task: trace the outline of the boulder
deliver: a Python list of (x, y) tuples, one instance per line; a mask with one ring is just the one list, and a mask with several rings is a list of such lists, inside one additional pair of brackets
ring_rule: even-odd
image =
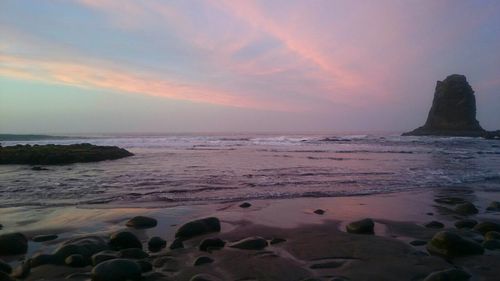
[(454, 224), (457, 229), (468, 228), (472, 228), (479, 223), (475, 220), (471, 219), (463, 219), (465, 220), (460, 220), (456, 222)]
[(259, 250), (264, 248), (268, 246), (268, 242), (264, 239), (260, 237), (250, 237), (233, 243), (228, 247), (234, 248), (248, 250)]
[(72, 255), (81, 255), (89, 264), (93, 254), (106, 250), (108, 247), (106, 241), (102, 237), (94, 236), (85, 236), (83, 237), (79, 237), (66, 241), (59, 247), (53, 252), (52, 263), (59, 264), (63, 264), (68, 257)]
[(157, 226), (157, 221), (156, 219), (144, 216), (137, 216), (127, 221), (126, 226), (129, 227), (133, 228), (140, 229), (152, 228)]
[(361, 234), (374, 234), (374, 223), (372, 219), (367, 218), (361, 220), (349, 223), (346, 227), (346, 229), (348, 233)]
[(408, 136), (433, 135), (456, 136), (473, 136), (478, 137), (483, 136), (486, 132), (480, 125), (476, 118), (476, 102), (474, 92), (464, 75), (452, 74), (442, 81), (437, 81), (435, 89), (434, 97), (431, 108), (428, 115), (426, 123), (422, 126), (410, 132), (402, 134)]
[(142, 276), (142, 270), (140, 266), (137, 262), (131, 260), (125, 259), (114, 259), (112, 260), (104, 261), (93, 268), (91, 275), (92, 281), (137, 281), (141, 280)]
[(471, 275), (466, 272), (462, 270), (453, 268), (454, 269), (449, 269), (441, 271), (434, 272), (427, 276), (424, 280), (425, 281), (466, 281), (470, 279)]
[(142, 249), (142, 244), (140, 240), (132, 233), (128, 231), (120, 231), (115, 233), (110, 236), (109, 246), (114, 250), (118, 250), (132, 248), (137, 248)]
[(202, 235), (214, 232), (219, 232), (221, 228), (219, 219), (215, 217), (208, 217), (210, 218), (205, 218), (189, 222), (180, 227), (177, 231), (174, 237), (184, 240), (192, 238), (196, 236)]
[(225, 242), (219, 238), (208, 238), (206, 239), (205, 239), (200, 243), (199, 248), (200, 251), (208, 251), (220, 249), (224, 247), (225, 246)]
[(478, 209), (475, 206), (475, 205), (469, 202), (464, 202), (466, 203), (462, 203), (455, 206), (455, 212), (462, 215), (471, 215), (476, 214), (478, 213)]
[(448, 231), (441, 231), (436, 233), (431, 240), (427, 245), (427, 250), (432, 254), (446, 257), (451, 258), (460, 256), (475, 255), (479, 255), (483, 254), (484, 250), (481, 245), (474, 241), (463, 237), (456, 233)]
[(10, 233), (6, 234), (0, 235), (0, 256), (18, 255), (27, 253), (28, 248), (28, 240), (23, 234), (19, 233)]
[(482, 222), (478, 224), (473, 228), (473, 229), (479, 232), (484, 235), (487, 233), (487, 232), (492, 231), (500, 232), (500, 224), (492, 222)]
[(168, 242), (160, 237), (156, 236), (154, 237), (152, 237), (148, 242), (148, 249), (152, 252), (157, 252), (166, 247), (167, 243)]

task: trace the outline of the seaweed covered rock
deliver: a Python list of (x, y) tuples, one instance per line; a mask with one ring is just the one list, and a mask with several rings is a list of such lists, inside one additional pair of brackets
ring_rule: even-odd
[(49, 145), (21, 145), (2, 147), (0, 145), (0, 164), (17, 164), (40, 165), (55, 165), (76, 163), (93, 162), (108, 160), (114, 160), (134, 155), (127, 150), (114, 146), (100, 146), (84, 143), (83, 144), (61, 145), (47, 144)]
[(483, 254), (484, 250), (481, 245), (472, 240), (463, 237), (456, 233), (448, 231), (441, 231), (434, 235), (432, 239), (427, 245), (427, 249), (430, 253), (450, 258), (461, 256), (474, 255), (479, 255)]
[(374, 223), (372, 219), (367, 218), (361, 220), (349, 223), (346, 227), (346, 231), (349, 233), (362, 234), (374, 234)]

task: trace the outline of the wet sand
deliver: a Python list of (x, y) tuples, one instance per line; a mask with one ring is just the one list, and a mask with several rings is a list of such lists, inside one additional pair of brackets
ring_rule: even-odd
[[(153, 270), (142, 274), (144, 280), (191, 280), (195, 276), (205, 276), (205, 280), (424, 280), (433, 272), (455, 268), (459, 268), (471, 276), (468, 280), (496, 280), (500, 273), (500, 250), (487, 250), (481, 255), (468, 255), (451, 259), (429, 254), (426, 245), (414, 246), (410, 242), (417, 240), (428, 242), (436, 233), (445, 229), (455, 229), (454, 223), (463, 218), (500, 223), (500, 212), (485, 211), (491, 201), (500, 200), (498, 191), (477, 191), (465, 188), (437, 188), (418, 191), (378, 195), (324, 198), (308, 198), (250, 201), (251, 207), (240, 208), (241, 202), (234, 202), (186, 207), (160, 208), (117, 208), (97, 209), (93, 206), (58, 208), (8, 208), (0, 210), (3, 227), (0, 233), (21, 232), (30, 239), (26, 255), (1, 257), (14, 267), (24, 260), (42, 253), (50, 253), (70, 238), (92, 235), (108, 238), (110, 234), (122, 230), (133, 232), (145, 246), (151, 237), (158, 236), (167, 240), (167, 247), (158, 252), (150, 252), (144, 247), (149, 256), (142, 259), (153, 265)], [(43, 265), (33, 267), (25, 280), (90, 280), (91, 265), (78, 268), (61, 265)], [(206, 217), (218, 217), (221, 223), (220, 231), (185, 240), (183, 249), (169, 249), (176, 232), (183, 223)], [(365, 218), (371, 218), (375, 222), (374, 235), (346, 233), (346, 224)], [(282, 241), (259, 249), (246, 250), (229, 247), (235, 242), (256, 236), (269, 242)], [(131, 218), (139, 215), (155, 218), (159, 222), (156, 227), (144, 229), (129, 228), (124, 225)], [(450, 198), (465, 200), (474, 204), (480, 212), (474, 215), (464, 215), (456, 212)], [(206, 252), (199, 249), (200, 243), (207, 238), (219, 238), (227, 244), (221, 249)], [(43, 234), (58, 234), (58, 239), (45, 242), (33, 242), (31, 238)], [(431, 228), (424, 226), (433, 220), (444, 224), (444, 228)], [(193, 265), (198, 257), (209, 257), (211, 262), (201, 265)], [(318, 209), (325, 211), (322, 215), (314, 213)]]

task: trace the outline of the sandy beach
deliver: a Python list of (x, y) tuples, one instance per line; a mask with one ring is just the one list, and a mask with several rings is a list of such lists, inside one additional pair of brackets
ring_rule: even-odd
[[(108, 244), (112, 235), (124, 231), (133, 233), (142, 243), (143, 250), (127, 258), (144, 265), (141, 280), (495, 280), (500, 272), (500, 251), (486, 249), (483, 254), (444, 256), (429, 251), (427, 245), (436, 233), (444, 230), (458, 233), (480, 243), (485, 239), (480, 231), (466, 228), (457, 231), (456, 222), (465, 219), (472, 219), (478, 222), (500, 223), (500, 212), (486, 210), (493, 198), (497, 198), (498, 193), (485, 191), (479, 192), (469, 188), (443, 188), (378, 195), (323, 198), (305, 198), (281, 200), (259, 200), (247, 202), (251, 205), (245, 208), (239, 206), (244, 202), (234, 202), (186, 207), (160, 208), (112, 208), (96, 209), (89, 206), (44, 209), (39, 211), (34, 208), (9, 208), (1, 210), (3, 228), (2, 233), (21, 232), (29, 239), (27, 255), (3, 257), (4, 261), (14, 266), (13, 275), (19, 275), (24, 261), (25, 280), (89, 280), (96, 268), (89, 264), (70, 266), (54, 262), (43, 263), (38, 256), (55, 252), (70, 239), (90, 237), (98, 237)], [(182, 239), (183, 248), (170, 249), (179, 228), (187, 222), (213, 216), (220, 220), (220, 230)], [(351, 222), (371, 217), (374, 223), (374, 234), (359, 234), (346, 232), (346, 228)], [(456, 268), (470, 275), (470, 279), (429, 279), (432, 273)], [(126, 227), (127, 221), (136, 216), (155, 218), (158, 224), (154, 227), (142, 228)], [(473, 203), (479, 211), (476, 215), (466, 215), (455, 210), (457, 205), (465, 201)], [(167, 241), (165, 249), (150, 251), (147, 241), (156, 236)], [(35, 236), (57, 234), (57, 239), (43, 242), (33, 242)], [(238, 248), (238, 241), (251, 241), (245, 249)], [(199, 249), (207, 238), (209, 247), (203, 250)], [(113, 253), (124, 256), (123, 249)], [(221, 240), (222, 245), (216, 245)]]

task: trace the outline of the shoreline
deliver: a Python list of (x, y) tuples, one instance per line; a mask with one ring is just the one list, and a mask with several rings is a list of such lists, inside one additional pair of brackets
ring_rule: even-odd
[[(425, 246), (414, 246), (408, 243), (415, 240), (429, 241), (436, 232), (445, 229), (454, 229), (454, 224), (458, 219), (472, 218), (478, 221), (488, 221), (500, 223), (500, 212), (490, 212), (485, 209), (491, 201), (499, 197), (495, 191), (481, 191), (465, 188), (452, 188), (430, 189), (371, 195), (338, 197), (252, 200), (250, 208), (239, 207), (242, 202), (223, 203), (165, 208), (125, 208), (97, 209), (76, 207), (42, 208), (12, 208), (0, 209), (3, 227), (0, 234), (19, 231), (29, 238), (27, 258), (42, 253), (50, 253), (70, 238), (92, 235), (105, 236), (123, 230), (132, 231), (145, 245), (151, 237), (158, 236), (166, 240), (169, 246), (174, 240), (175, 233), (182, 224), (204, 217), (217, 217), (221, 223), (221, 232), (185, 241), (186, 248), (179, 253), (167, 248), (158, 253), (149, 253), (152, 265), (161, 256), (174, 256), (183, 264), (174, 271), (163, 271), (159, 268), (153, 268), (156, 273), (167, 274), (165, 278), (175, 276), (174, 280), (190, 280), (187, 275), (194, 274), (199, 268), (220, 271), (215, 280), (230, 280), (238, 274), (249, 271), (241, 264), (238, 272), (233, 272), (225, 267), (234, 267), (233, 258), (244, 264), (254, 262), (264, 266), (251, 255), (243, 259), (235, 255), (232, 250), (215, 251), (208, 256), (215, 259), (216, 263), (194, 268), (189, 262), (198, 255), (197, 246), (205, 237), (218, 237), (229, 243), (248, 237), (264, 237), (269, 241), (276, 235), (283, 236), (285, 251), (276, 245), (256, 252), (278, 257), (279, 263), (293, 263), (298, 275), (311, 274), (320, 280), (330, 272), (351, 278), (346, 280), (366, 280), (355, 274), (359, 265), (354, 262), (326, 259), (332, 262), (342, 263), (339, 267), (311, 271), (311, 260), (323, 259), (317, 255), (326, 255), (321, 249), (321, 240), (301, 241), (305, 237), (322, 237), (326, 241), (349, 242), (351, 246), (336, 246), (348, 252), (358, 247), (369, 255), (383, 255), (390, 248), (400, 254), (410, 252), (428, 255)], [(477, 280), (489, 280), (490, 273), (485, 273), (474, 268), (479, 261), (499, 265), (488, 267), (490, 271), (500, 271), (500, 250), (489, 251), (475, 260), (473, 256), (464, 260), (474, 265), (465, 268)], [(374, 235), (355, 235), (356, 239), (344, 231), (348, 223), (369, 217), (375, 222)], [(444, 203), (446, 198), (460, 198), (473, 203), (480, 210), (477, 215), (463, 216), (453, 211), (454, 205)], [(133, 229), (125, 227), (126, 221), (135, 216), (145, 216), (154, 218), (159, 222), (156, 227), (145, 229)], [(431, 261), (419, 276), (430, 270), (444, 269), (453, 266), (444, 259), (430, 255)], [(51, 274), (42, 269), (53, 265), (43, 265), (33, 269), (27, 280), (37, 280)], [(57, 240), (38, 243), (31, 240), (35, 235), (58, 234)], [(273, 278), (263, 276), (258, 280), (289, 280), (285, 279), (275, 279), (283, 269), (279, 266), (266, 269)], [(58, 266), (64, 276), (49, 276), (55, 280), (84, 269)], [(1, 257), (15, 267), (24, 256)], [(444, 223), (444, 228), (429, 228), (424, 225), (432, 221)], [(388, 256), (383, 266), (392, 267), (399, 263)], [(315, 258), (300, 256), (308, 248), (318, 248), (310, 253)], [(370, 243), (389, 243), (389, 248), (379, 249)], [(412, 256), (404, 255), (397, 259), (415, 262)], [(397, 280), (387, 275), (376, 280)], [(88, 280), (89, 275), (85, 275), (73, 280)], [(378, 274), (376, 268), (370, 268), (371, 274)], [(314, 213), (318, 209), (325, 211), (321, 215)], [(84, 272), (89, 272), (93, 268), (86, 266)]]

